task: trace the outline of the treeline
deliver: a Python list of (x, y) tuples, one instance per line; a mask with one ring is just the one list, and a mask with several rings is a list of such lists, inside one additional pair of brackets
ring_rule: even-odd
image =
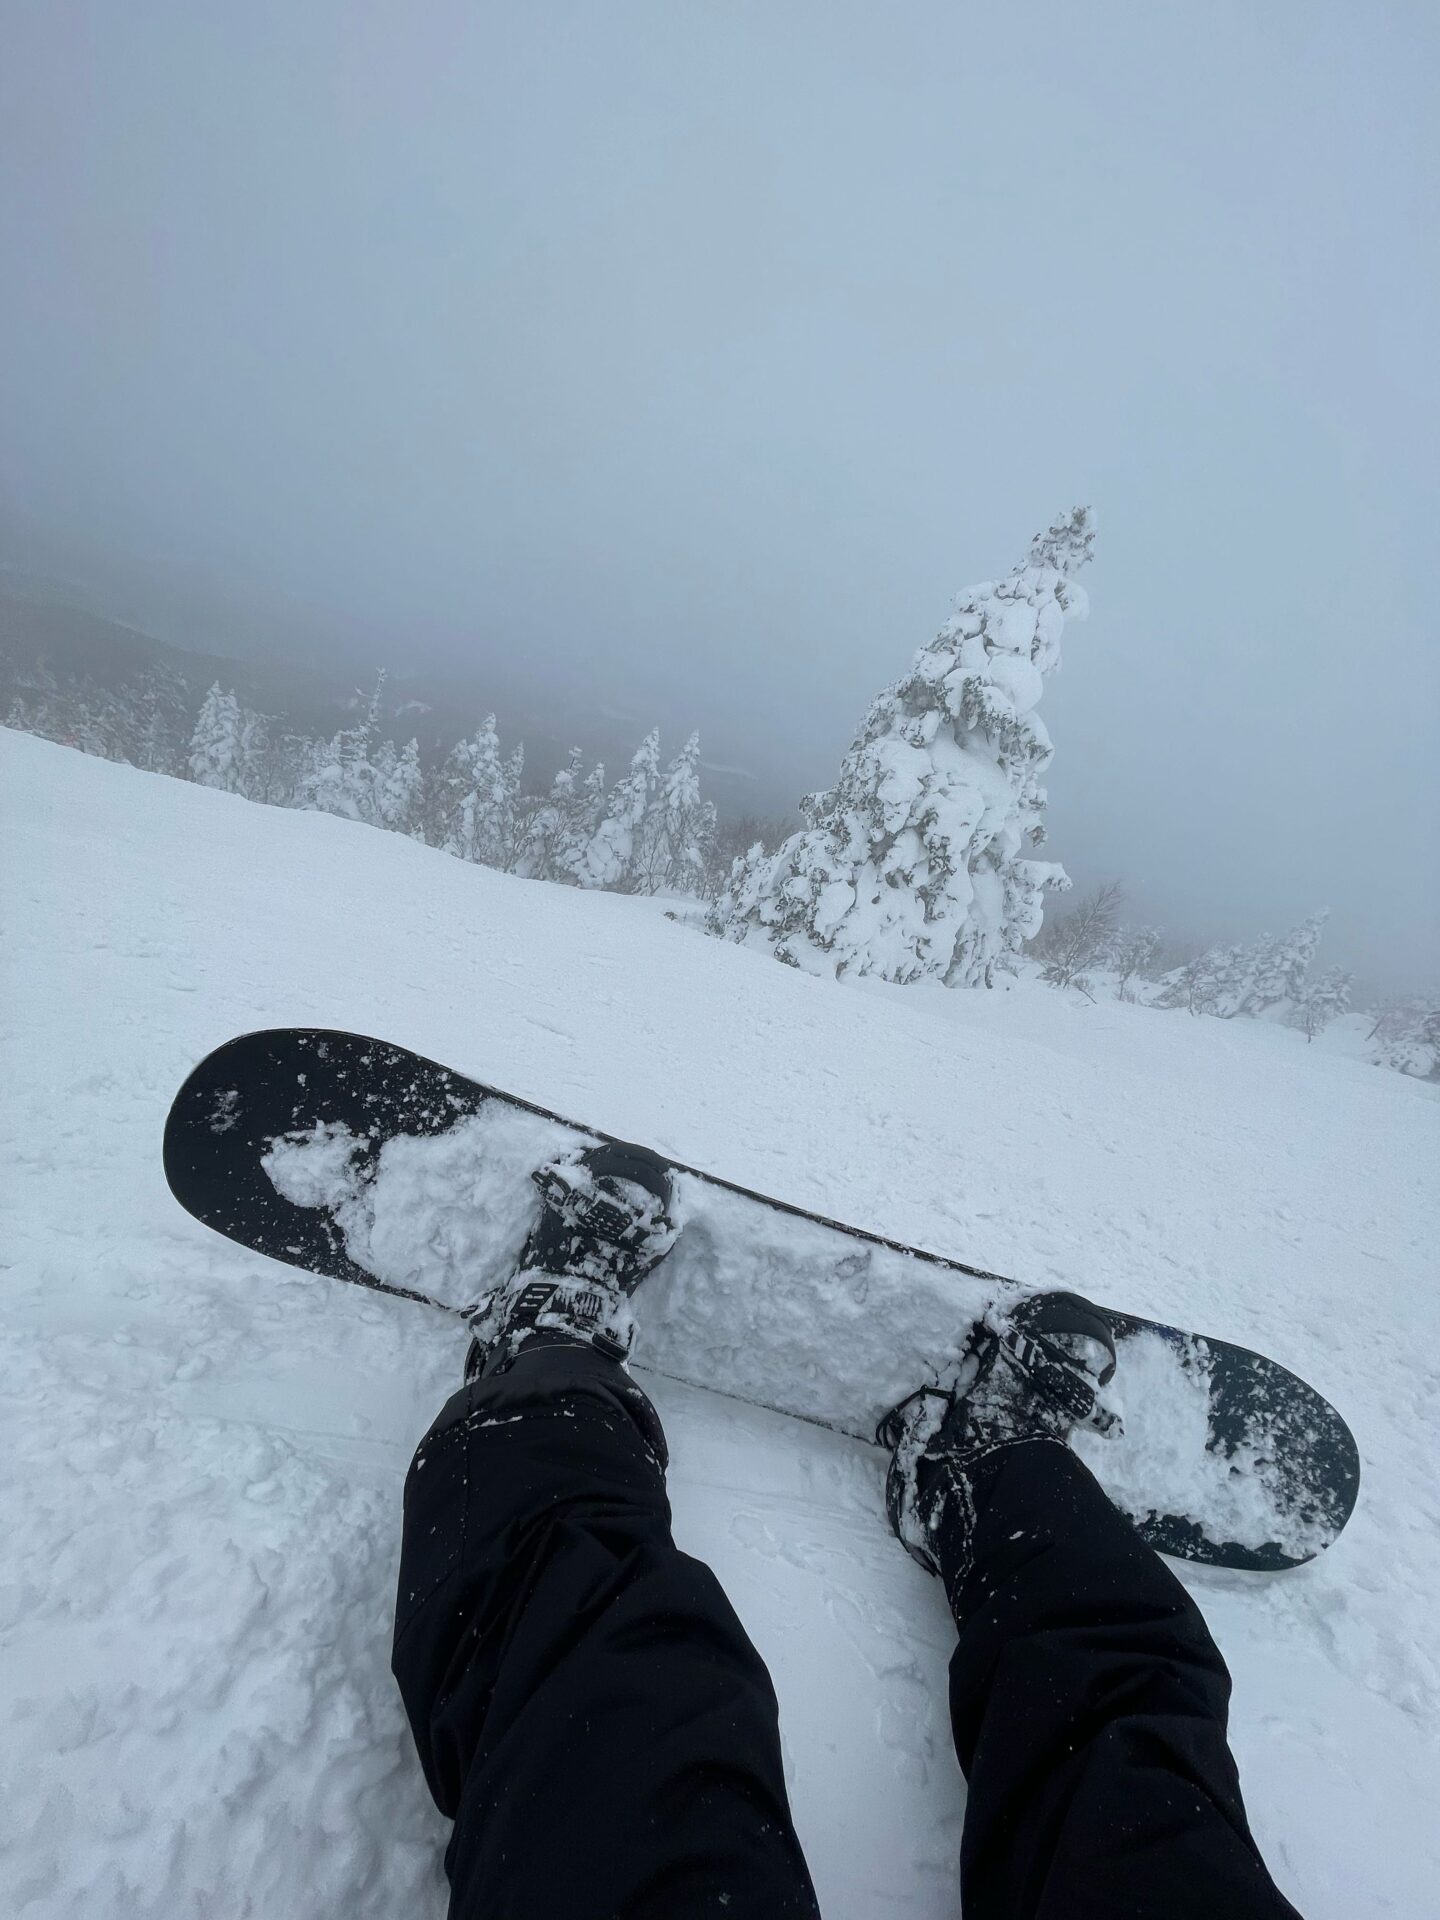
[[(523, 746), (503, 750), (493, 717), (445, 753), (424, 757), (414, 739), (398, 746), (384, 725), (384, 673), (354, 722), (325, 737), (253, 710), (215, 683), (196, 713), (180, 676), (162, 664), (148, 667), (116, 691), (32, 665), (5, 713), (5, 723), (96, 755), (240, 794), (258, 803), (325, 811), (414, 838), (465, 860), (562, 884), (635, 893), (675, 892), (720, 901), (737, 873), (795, 844), (790, 822), (753, 817), (722, 821), (700, 792), (698, 735), (663, 765), (657, 730), (646, 735), (624, 775), (611, 785), (600, 762), (586, 768), (578, 747), (545, 788), (527, 790)], [(1318, 913), (1284, 934), (1196, 951), (1168, 940), (1158, 928), (1123, 923), (1124, 889), (1112, 882), (1052, 916), (1024, 949), (1025, 961), (1049, 984), (1084, 994), (1226, 1019), (1259, 1018), (1294, 1026), (1311, 1039), (1350, 1008), (1353, 976), (1338, 967), (1312, 974), (1325, 916)], [(1365, 1046), (1372, 1062), (1413, 1076), (1440, 1078), (1440, 997), (1420, 994), (1368, 1009)]]
[(599, 761), (587, 769), (578, 747), (544, 790), (526, 789), (524, 746), (502, 749), (493, 714), (473, 733), (427, 764), (415, 739), (398, 746), (385, 727), (385, 673), (381, 672), (359, 718), (327, 737), (309, 734), (243, 705), (233, 692), (213, 684), (192, 721), (178, 678), (161, 666), (118, 692), (38, 674), (10, 706), (5, 723), (104, 757), (183, 778), (269, 805), (322, 811), (406, 835), (466, 860), (523, 876), (583, 887), (633, 893), (675, 892), (713, 899), (737, 854), (756, 841), (776, 843), (785, 829), (763, 821), (721, 822), (700, 790), (699, 739), (695, 733), (666, 765), (662, 761), (658, 729), (645, 736), (624, 774), (612, 785)]
[[(1137, 1004), (1226, 1019), (1260, 1018), (1297, 1028), (1310, 1040), (1350, 1009), (1354, 975), (1338, 966), (1312, 973), (1327, 915), (1320, 911), (1281, 935), (1266, 934), (1251, 943), (1219, 945), (1184, 954), (1156, 928), (1127, 926), (1120, 921), (1125, 891), (1114, 882), (1096, 888), (1067, 911), (1051, 918), (1028, 950), (1044, 981), (1094, 999), (1103, 994)], [(1440, 1000), (1411, 996), (1368, 1010), (1367, 1050), (1373, 1063), (1421, 1077), (1440, 1075)]]

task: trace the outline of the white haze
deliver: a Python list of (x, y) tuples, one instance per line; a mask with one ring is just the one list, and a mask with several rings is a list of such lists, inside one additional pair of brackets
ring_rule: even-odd
[(957, 588), (1009, 568), (1038, 527), (1080, 500), (1100, 515), (1093, 606), (1042, 709), (1055, 739), (1051, 846), (1080, 882), (1120, 874), (1146, 915), (1202, 935), (1239, 936), (1333, 907), (1326, 954), (1392, 986), (1433, 978), (1437, 954), (1435, 552), (1437, 14), (1423, 5), (1007, 6), (804, 4), (303, 5), (12, 6), (0, 26), (0, 471), (8, 517), (1, 556), (140, 601), (169, 639), (340, 662), (462, 666), (477, 683), (500, 660), (674, 731), (700, 724), (710, 757), (752, 770), (757, 807), (778, 808), (831, 776), (868, 699), (935, 630)]

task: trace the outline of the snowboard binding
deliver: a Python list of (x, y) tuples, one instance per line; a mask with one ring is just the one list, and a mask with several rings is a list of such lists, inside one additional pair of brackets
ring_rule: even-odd
[(541, 1214), (524, 1245), (516, 1274), (466, 1315), (473, 1331), (464, 1380), (503, 1371), (524, 1345), (532, 1342), (584, 1344), (617, 1361), (626, 1360), (634, 1344), (635, 1325), (629, 1301), (637, 1285), (672, 1248), (678, 1231), (670, 1214), (672, 1185), (666, 1165), (646, 1149), (607, 1142), (535, 1169), (531, 1176), (541, 1196)]
[(521, 1251), (520, 1270), (538, 1269), (548, 1273), (577, 1273), (629, 1295), (672, 1246), (677, 1233), (669, 1212), (672, 1195), (670, 1175), (664, 1163), (644, 1149), (607, 1143), (587, 1150), (573, 1160), (551, 1162), (535, 1170), (531, 1176), (542, 1198), (541, 1216)]
[(1104, 1313), (1080, 1295), (1058, 1291), (1029, 1297), (1007, 1314), (989, 1314), (977, 1327), (952, 1389), (924, 1386), (890, 1409), (877, 1426), (876, 1441), (893, 1453), (886, 1486), (887, 1512), (893, 1529), (912, 1556), (933, 1573), (941, 1570), (937, 1549), (942, 1535), (952, 1539), (945, 1557), (952, 1569), (967, 1567), (975, 1513), (970, 1482), (979, 1463), (1004, 1448), (1035, 1439), (1064, 1445), (1078, 1426), (1105, 1434), (1119, 1429), (1119, 1417), (1103, 1403), (1099, 1392), (1115, 1376), (1116, 1350), (1113, 1332)]

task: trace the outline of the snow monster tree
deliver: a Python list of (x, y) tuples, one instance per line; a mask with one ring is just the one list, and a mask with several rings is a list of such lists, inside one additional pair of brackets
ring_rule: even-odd
[(1046, 792), (1039, 780), (1052, 755), (1051, 741), (1035, 711), (1048, 675), (1059, 665), (1063, 626), (1087, 612), (1086, 595), (1075, 577), (1091, 556), (1094, 532), (1091, 510), (1080, 507), (1034, 540), (1023, 562), (1003, 580), (970, 588), (933, 642), (917, 653), (906, 676), (875, 699), (831, 789), (800, 802), (806, 825), (770, 856), (756, 849), (739, 861), (708, 919), (709, 931), (740, 943), (766, 945), (787, 964), (838, 977), (872, 974), (897, 983), (938, 975), (947, 985), (987, 985), (1042, 924), (1044, 893), (1070, 884), (1061, 866), (1029, 857), (1043, 841)]

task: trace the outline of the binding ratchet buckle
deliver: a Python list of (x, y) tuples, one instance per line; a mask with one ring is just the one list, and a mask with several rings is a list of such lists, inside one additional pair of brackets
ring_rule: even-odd
[[(1040, 1336), (1010, 1326), (1000, 1336), (1002, 1345), (1041, 1395), (1073, 1422), (1102, 1434), (1123, 1430), (1118, 1415), (1103, 1406), (1094, 1386), (1088, 1385), (1060, 1350)], [(1104, 1378), (1114, 1372), (1113, 1361)]]
[(634, 1205), (609, 1197), (592, 1178), (578, 1182), (566, 1166), (549, 1165), (536, 1170), (532, 1175), (535, 1184), (546, 1201), (569, 1227), (580, 1229), (611, 1245), (621, 1246), (630, 1242), (644, 1222)]

